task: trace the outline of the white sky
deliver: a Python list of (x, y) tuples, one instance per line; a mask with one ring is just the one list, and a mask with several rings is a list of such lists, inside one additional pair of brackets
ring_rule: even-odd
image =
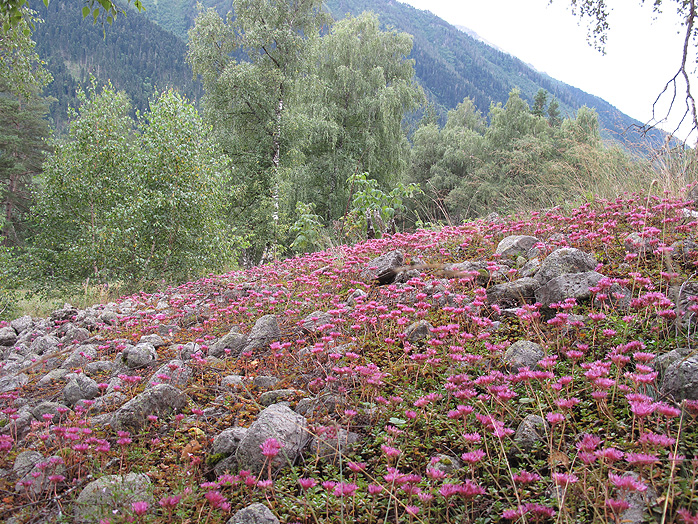
[[(605, 99), (623, 112), (643, 122), (649, 121), (652, 116), (652, 105), (668, 80), (674, 76), (679, 68), (683, 46), (683, 37), (674, 1), (665, 0), (665, 12), (656, 17), (652, 13), (652, 0), (646, 0), (643, 6), (640, 0), (611, 0), (612, 10), (608, 20), (610, 25), (605, 56), (587, 44), (587, 25), (571, 14), (569, 0), (493, 0), (400, 0), (419, 9), (430, 11), (451, 24), (464, 26), (474, 31), (482, 38), (557, 79)], [(681, 84), (677, 99), (678, 103), (669, 123), (660, 126), (672, 132), (683, 112), (685, 88)], [(658, 117), (665, 117), (667, 104), (659, 106), (665, 110), (656, 112)], [(694, 86), (698, 89), (698, 79), (693, 75)]]

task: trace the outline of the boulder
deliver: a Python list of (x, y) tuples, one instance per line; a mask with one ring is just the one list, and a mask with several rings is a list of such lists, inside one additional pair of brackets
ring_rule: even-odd
[(306, 418), (294, 412), (288, 407), (282, 404), (275, 404), (264, 409), (248, 430), (236, 450), (235, 457), (240, 468), (249, 470), (254, 474), (259, 474), (267, 465), (267, 459), (261, 452), (260, 446), (269, 438), (274, 438), (282, 445), (279, 453), (272, 459), (271, 464), (272, 472), (285, 466), (292, 465), (300, 454), (308, 439)]
[(676, 401), (680, 401), (684, 399), (694, 400), (698, 400), (698, 356), (680, 358), (666, 368), (661, 388), (662, 394), (672, 396)]
[(408, 326), (404, 333), (406, 337), (405, 338), (408, 342), (413, 343), (419, 342), (431, 337), (432, 335), (431, 331), (433, 327), (427, 320), (421, 320)]
[(213, 454), (230, 454), (235, 453), (239, 444), (242, 440), (247, 432), (249, 428), (235, 427), (234, 428), (230, 428), (223, 431), (216, 436), (213, 441)]
[(255, 503), (240, 510), (232, 517), (228, 520), (226, 524), (279, 524), (279, 520), (274, 515), (268, 507), (260, 503)]
[(580, 300), (588, 299), (592, 297), (591, 288), (595, 287), (604, 276), (594, 271), (569, 274), (564, 274), (550, 280), (535, 291), (535, 299), (545, 307), (549, 306), (550, 304), (562, 302), (568, 298), (574, 298)]
[(44, 335), (37, 338), (31, 343), (29, 347), (29, 351), (38, 355), (48, 354), (53, 353), (58, 351), (60, 342), (58, 338), (52, 335)]
[(127, 346), (122, 355), (122, 358), (126, 364), (131, 369), (135, 369), (145, 367), (154, 362), (158, 358), (156, 350), (153, 344), (149, 342), (138, 343), (136, 346)]
[(146, 390), (123, 405), (113, 414), (110, 424), (114, 430), (128, 431), (135, 433), (148, 424), (147, 417), (153, 415), (163, 418), (173, 412), (180, 412), (188, 403), (188, 396), (170, 384), (160, 384)]
[(329, 324), (333, 322), (333, 317), (329, 313), (320, 311), (315, 311), (306, 316), (301, 322), (301, 327), (307, 331), (313, 333), (318, 332), (321, 326)]
[(238, 357), (243, 348), (247, 345), (248, 337), (239, 333), (234, 327), (231, 331), (209, 347), (208, 355), (220, 358), (220, 357), (229, 356), (234, 358)]
[(93, 379), (81, 373), (78, 374), (73, 374), (66, 385), (63, 390), (63, 397), (65, 401), (69, 406), (73, 406), (80, 400), (86, 399), (89, 400), (95, 398), (99, 393), (98, 383)]
[(13, 328), (9, 326), (4, 327), (0, 328), (0, 346), (10, 346), (14, 345), (17, 339), (17, 334)]
[(539, 281), (533, 278), (526, 277), (511, 282), (494, 285), (487, 289), (487, 299), (489, 304), (497, 304), (504, 308), (510, 308), (534, 302), (536, 289), (540, 287)]
[(526, 340), (520, 340), (510, 345), (504, 354), (503, 359), (512, 372), (516, 372), (523, 367), (534, 368), (537, 364), (545, 355), (543, 348), (539, 344)]
[(545, 284), (555, 278), (565, 274), (583, 273), (595, 270), (597, 263), (593, 256), (575, 248), (561, 248), (552, 252), (542, 261), (539, 269), (533, 278), (537, 279), (541, 284)]
[(519, 425), (514, 436), (514, 443), (522, 450), (527, 452), (532, 450), (537, 443), (546, 444), (546, 437), (549, 430), (549, 424), (540, 415), (530, 414), (525, 417)]
[(70, 370), (68, 369), (84, 368), (97, 357), (98, 346), (90, 344), (80, 346), (70, 353), (70, 354), (63, 362), (59, 368)]
[(382, 285), (392, 283), (395, 279), (398, 273), (396, 270), (404, 265), (404, 254), (399, 250), (395, 250), (384, 254), (370, 261), (361, 273), (361, 279), (365, 281), (377, 281)]
[(246, 345), (243, 351), (247, 351), (265, 348), (267, 346), (272, 342), (277, 340), (281, 337), (281, 333), (276, 315), (269, 314), (263, 316), (257, 320), (251, 331)]
[(506, 237), (500, 241), (494, 253), (501, 255), (502, 258), (516, 258), (520, 256), (526, 256), (529, 251), (539, 240), (533, 236), (521, 235), (512, 235)]
[(126, 475), (107, 475), (87, 484), (80, 493), (76, 500), (73, 511), (74, 521), (78, 524), (95, 524), (103, 519), (116, 518), (123, 520), (126, 515), (132, 515), (131, 504), (135, 502), (144, 501), (153, 504), (150, 479), (144, 474), (130, 473)]
[(151, 377), (149, 381), (150, 386), (154, 386), (160, 383), (169, 384), (176, 387), (186, 387), (192, 375), (192, 369), (181, 360), (173, 359), (159, 368)]

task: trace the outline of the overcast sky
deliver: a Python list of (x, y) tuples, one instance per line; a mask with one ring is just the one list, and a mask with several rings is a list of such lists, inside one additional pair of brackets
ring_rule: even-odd
[[(401, 0), (419, 9), (428, 10), (452, 24), (465, 26), (473, 30), (483, 39), (557, 79), (605, 99), (625, 113), (643, 122), (649, 121), (652, 116), (652, 105), (666, 83), (679, 69), (684, 39), (673, 2), (666, 1), (666, 12), (656, 17), (652, 13), (652, 1), (647, 0), (643, 6), (639, 0), (612, 0), (613, 11), (609, 17), (610, 28), (605, 57), (587, 44), (587, 25), (571, 14), (569, 0), (523, 0)], [(680, 104), (669, 124), (662, 124), (663, 128), (672, 131), (684, 109), (684, 86), (678, 96)], [(658, 111), (657, 116), (666, 115), (666, 104)]]

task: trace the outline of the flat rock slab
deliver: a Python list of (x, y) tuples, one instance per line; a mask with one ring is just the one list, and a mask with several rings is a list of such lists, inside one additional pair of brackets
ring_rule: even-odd
[(188, 404), (188, 396), (170, 384), (158, 384), (135, 397), (123, 405), (113, 414), (110, 424), (115, 431), (129, 431), (133, 433), (137, 432), (147, 424), (147, 415), (154, 415), (162, 418), (169, 414), (179, 412)]

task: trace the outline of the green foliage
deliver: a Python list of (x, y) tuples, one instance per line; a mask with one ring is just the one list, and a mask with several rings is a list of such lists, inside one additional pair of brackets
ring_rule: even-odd
[[(32, 13), (28, 6), (27, 0), (2, 0), (0, 3), (0, 14), (4, 19), (2, 26), (2, 30), (6, 33), (26, 23), (32, 24), (31, 17)], [(102, 23), (106, 22), (110, 25), (118, 15), (125, 15), (125, 11), (118, 5), (110, 0), (87, 0), (81, 11), (83, 19), (91, 14), (95, 24), (101, 16)], [(144, 10), (141, 0), (133, 0), (133, 6), (140, 11)], [(49, 6), (49, 0), (42, 0), (44, 6)], [(129, 5), (132, 0), (128, 0)]]
[(321, 249), (327, 246), (327, 237), (323, 232), (323, 227), (321, 217), (313, 213), (315, 206), (314, 204), (306, 204), (302, 202), (296, 202), (296, 211), (298, 218), (290, 229), (290, 233), (295, 237), (290, 247), (296, 252), (303, 253)]
[(56, 143), (56, 151), (47, 161), (37, 206), (35, 210), (37, 234), (32, 247), (55, 277), (69, 281), (90, 277), (104, 281), (119, 279), (130, 281), (166, 277), (178, 279), (221, 266), (232, 258), (234, 242), (239, 239), (222, 224), (228, 187), (227, 160), (216, 151), (206, 136), (206, 129), (192, 106), (180, 96), (169, 90), (152, 103), (150, 111), (141, 117), (136, 134), (136, 123), (128, 116), (129, 104), (124, 94), (107, 85), (99, 94), (94, 83), (88, 94), (80, 93), (82, 102), (79, 112), (74, 113), (67, 140)]
[(397, 214), (406, 212), (408, 208), (405, 204), (405, 200), (411, 199), (421, 191), (418, 185), (411, 183), (407, 185), (399, 183), (388, 193), (380, 189), (376, 180), (368, 178), (368, 173), (353, 174), (349, 179), (353, 195), (350, 212), (347, 220), (350, 226), (349, 231), (350, 236), (355, 235), (360, 239), (365, 238), (363, 232), (367, 232), (370, 238), (380, 238), (385, 232), (395, 232)]

